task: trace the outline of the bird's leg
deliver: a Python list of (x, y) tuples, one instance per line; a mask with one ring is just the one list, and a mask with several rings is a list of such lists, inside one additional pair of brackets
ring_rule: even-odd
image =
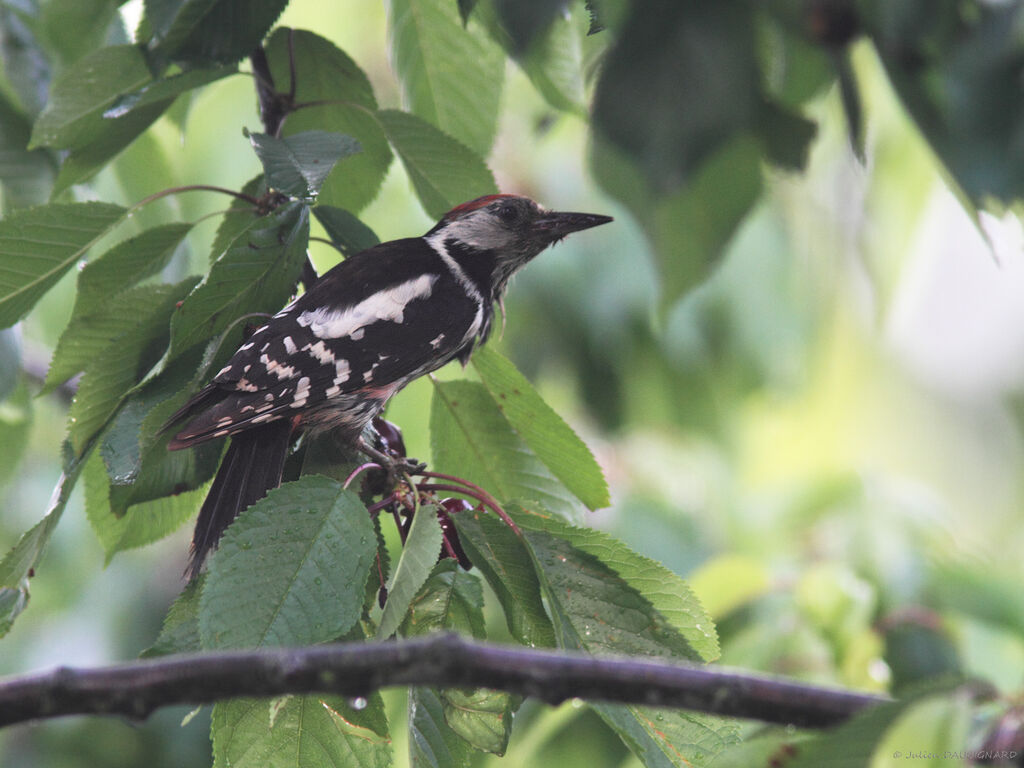
[(357, 449), (381, 465), (388, 475), (388, 485), (392, 486), (401, 476), (419, 473), (425, 469), (426, 463), (404, 456), (394, 456), (379, 450), (361, 436), (356, 442)]

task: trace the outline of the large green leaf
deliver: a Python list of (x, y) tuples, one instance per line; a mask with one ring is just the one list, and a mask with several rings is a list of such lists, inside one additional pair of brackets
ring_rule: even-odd
[(266, 51), (277, 90), (287, 92), (292, 88), (290, 68), (294, 62), (296, 103), (306, 106), (289, 115), (281, 130), (286, 137), (307, 130), (324, 130), (354, 137), (362, 148), (362, 153), (345, 158), (326, 179), (319, 196), (319, 204), (336, 206), (357, 212), (373, 200), (380, 188), (392, 159), (392, 154), (382, 128), (374, 116), (377, 105), (369, 79), (350, 57), (327, 40), (308, 31), (277, 29), (267, 42)]
[(432, 453), (437, 470), (467, 479), (480, 485), (501, 500), (526, 499), (538, 502), (546, 508), (573, 519), (580, 517), (582, 506), (573, 494), (548, 470), (511, 426), (483, 385), (467, 381), (436, 382), (430, 420)]
[(84, 57), (73, 67), (66, 70), (54, 81), (47, 105), (35, 124), (29, 148), (44, 146), (67, 149), (81, 148), (95, 141), (110, 128), (111, 121), (104, 119), (103, 113), (123, 94), (137, 91), (153, 79), (141, 52), (135, 45), (104, 47)]
[(388, 586), (388, 598), (383, 610), (377, 633), (378, 640), (388, 638), (396, 631), (406, 615), (413, 599), (426, 581), (438, 559), (442, 544), (442, 532), (435, 505), (425, 505), (418, 508), (412, 522), (392, 578)]
[(103, 325), (109, 329), (109, 337), (98, 339), (100, 345), (85, 370), (69, 412), (69, 439), (77, 455), (81, 455), (89, 441), (107, 421), (128, 392), (159, 360), (169, 337), (169, 323), (176, 306), (196, 284), (197, 278), (193, 277), (175, 285), (141, 286), (122, 292)]
[(112, 28), (120, 28), (121, 22), (118, 12), (119, 0), (52, 0), (39, 4), (41, 12), (36, 29), (45, 37), (51, 51), (59, 61), (62, 69), (74, 64), (83, 56), (111, 42), (114, 35)]
[[(18, 375), (15, 380), (15, 386), (12, 392), (5, 393), (4, 399), (0, 403), (0, 487), (4, 487), (9, 479), (15, 475), (26, 452), (28, 445), (33, 418), (32, 397), (24, 377)], [(20, 367), (16, 365), (11, 369), (15, 374), (20, 373)], [(4, 332), (0, 332), (1, 341)]]
[(157, 273), (167, 264), (184, 238), (191, 229), (192, 224), (176, 223), (153, 228), (120, 243), (90, 263), (79, 273), (77, 294), (71, 318), (57, 345), (42, 392), (49, 392), (62, 382), (84, 369), (107, 346), (119, 335), (134, 326), (137, 319), (117, 303), (117, 295), (139, 281)]
[(425, 121), (411, 114), (395, 110), (382, 110), (377, 115), (388, 139), (401, 159), (421, 203), (429, 215), (438, 218), (455, 206), (467, 200), (497, 192), (497, 187), (491, 172), (479, 155)]
[(140, 654), (140, 658), (150, 658), (179, 653), (199, 652), (201, 648), (198, 620), (199, 600), (206, 575), (202, 573), (199, 577), (189, 582), (172, 604), (163, 622), (160, 633), (153, 645)]
[(306, 258), (309, 230), (308, 209), (303, 203), (289, 203), (269, 216), (253, 220), (234, 240), (214, 264), (205, 280), (185, 299), (173, 317), (170, 359), (223, 331), (244, 314), (255, 312), (273, 313), (280, 309), (291, 295)]
[(361, 148), (356, 140), (349, 136), (321, 131), (305, 131), (280, 139), (264, 134), (250, 134), (250, 140), (264, 167), (264, 176), (268, 186), (291, 197), (311, 201), (317, 196), (328, 175), (340, 159), (360, 152)]
[(227, 530), (211, 559), (200, 605), (200, 632), (204, 648), (231, 648), (314, 643), (333, 639), (349, 630), (361, 615), (366, 582), (376, 553), (376, 536), (365, 506), (356, 493), (342, 489), (340, 482), (309, 474), (297, 481), (286, 483), (246, 510)]
[(390, 0), (389, 31), (391, 53), (403, 90), (405, 100), (411, 111), (445, 133), (456, 138), (483, 158), (488, 155), (495, 136), (500, 98), (504, 75), (505, 58), (502, 52), (472, 20), (465, 26), (461, 23), (455, 4), (449, 0)]
[(195, 514), (205, 493), (204, 488), (194, 491), (166, 497), (136, 505), (126, 514), (118, 516), (112, 511), (109, 498), (110, 483), (101, 455), (96, 451), (86, 464), (84, 479), (87, 517), (104, 550), (107, 563), (119, 551), (141, 547), (161, 539), (178, 528)]
[(607, 485), (601, 470), (588, 448), (554, 410), (547, 405), (530, 383), (515, 367), (513, 363), (488, 346), (475, 351), (472, 360), (482, 382), (509, 423), (535, 454), (564, 485), (591, 510), (608, 506), (610, 502)]
[(626, 745), (647, 768), (690, 768), (697, 765), (704, 766), (740, 739), (738, 725), (697, 713), (637, 706), (598, 703), (590, 705), (604, 721), (617, 733)]
[(287, 696), (275, 699), (239, 699), (214, 705), (211, 726), (215, 768), (303, 768), (310, 765), (319, 768), (388, 768), (392, 763), (391, 739), (381, 697), (376, 694), (367, 699), (363, 709), (356, 709), (349, 701), (337, 696)]
[(103, 203), (92, 202), (72, 204), (54, 204), (16, 211), (0, 221), (0, 328), (12, 325), (28, 312), (40, 297), (62, 277), (64, 273), (83, 256), (88, 249), (127, 215), (127, 210), (119, 206)]
[(542, 530), (568, 541), (579, 550), (592, 556), (611, 568), (631, 587), (639, 592), (687, 641), (703, 661), (712, 661), (719, 657), (720, 651), (714, 623), (685, 581), (659, 563), (633, 551), (622, 542), (601, 531), (571, 526), (552, 516), (541, 512), (533, 512), (512, 507), (506, 510), (521, 527), (530, 530)]
[(332, 243), (337, 247), (347, 256), (352, 255), (375, 245), (380, 242), (376, 234), (356, 217), (346, 210), (330, 206), (318, 205), (313, 211), (316, 218), (323, 226)]
[(223, 66), (221, 67), (192, 69), (185, 72), (156, 80), (144, 86), (137, 91), (123, 94), (116, 99), (113, 104), (104, 111), (104, 117), (109, 119), (123, 116), (132, 110), (160, 103), (199, 87), (206, 85), (238, 72), (236, 66)]
[(455, 560), (447, 558), (436, 563), (429, 577), (411, 603), (400, 631), (403, 637), (417, 636), (445, 630), (456, 630), (469, 633), (478, 638), (486, 636), (483, 613), (483, 594), (479, 578), (474, 574), (461, 569)]
[(551, 647), (555, 645), (555, 634), (545, 609), (539, 581), (524, 543), (498, 516), (475, 509), (451, 515), (462, 545), (476, 568), (483, 575), (501, 603), (510, 633), (518, 642), (531, 647)]
[(56, 163), (51, 153), (44, 150), (26, 150), (31, 132), (31, 123), (5, 95), (0, 92), (0, 182), (3, 192), (3, 205), (6, 210), (42, 203), (47, 199), (56, 171)]
[(232, 63), (250, 54), (261, 41), (287, 5), (288, 0), (180, 0), (176, 2), (146, 3), (147, 19), (154, 34), (149, 46), (156, 55), (177, 61), (205, 63), (210, 62)]
[(478, 749), (503, 756), (508, 744), (514, 712), (521, 702), (521, 697), (507, 693), (484, 688), (468, 689), (453, 689), (441, 691), (445, 721), (453, 732)]

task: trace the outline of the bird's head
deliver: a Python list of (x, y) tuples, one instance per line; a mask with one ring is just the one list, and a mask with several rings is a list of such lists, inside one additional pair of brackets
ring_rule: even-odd
[(426, 238), (436, 250), (447, 252), (480, 287), (490, 287), (493, 298), (500, 298), (511, 276), (547, 247), (572, 233), (613, 221), (609, 216), (581, 213), (547, 211), (529, 198), (508, 194), (498, 194), (478, 198), (453, 208), (427, 233)]

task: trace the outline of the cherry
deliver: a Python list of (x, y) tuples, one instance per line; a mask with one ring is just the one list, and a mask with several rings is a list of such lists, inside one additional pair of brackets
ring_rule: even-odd
[(396, 457), (406, 457), (406, 451), (401, 429), (396, 425), (377, 415), (373, 420), (372, 424), (378, 435), (384, 452)]
[(440, 500), (437, 516), (441, 526), (444, 540), (448, 546), (443, 549), (439, 559), (453, 555), (463, 569), (468, 571), (472, 567), (472, 563), (462, 547), (454, 524), (450, 518), (450, 514), (455, 514), (472, 510), (472, 505), (467, 501), (461, 498), (454, 498), (450, 497)]

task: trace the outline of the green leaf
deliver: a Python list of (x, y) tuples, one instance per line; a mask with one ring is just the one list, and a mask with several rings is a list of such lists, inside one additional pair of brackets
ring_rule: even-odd
[(442, 544), (442, 532), (435, 505), (422, 505), (416, 511), (393, 576), (388, 586), (388, 598), (384, 607), (377, 633), (377, 639), (387, 639), (396, 631), (404, 619), (412, 601), (427, 579), (438, 560)]
[(471, 689), (446, 689), (440, 692), (445, 720), (452, 731), (474, 747), (501, 756), (506, 751), (511, 731), (512, 714), (521, 702), (521, 697), (484, 688)]
[(129, 213), (123, 207), (105, 203), (92, 202), (72, 204), (52, 204), (13, 212), (0, 221), (0, 327), (8, 327), (18, 321), (38, 300), (98, 240)]
[(578, 12), (574, 12), (570, 18), (556, 18), (542, 37), (518, 62), (530, 81), (551, 107), (582, 116), (586, 114), (583, 74), (583, 56), (581, 39), (585, 31), (586, 19)]
[(464, 478), (482, 486), (501, 500), (528, 499), (562, 515), (575, 519), (580, 515), (582, 505), (537, 458), (523, 440), (517, 435), (482, 384), (465, 380), (435, 383), (430, 422), (432, 453), (436, 469)]
[(686, 638), (655, 608), (647, 598), (618, 575), (609, 565), (566, 540), (544, 530), (523, 529), (523, 533), (552, 616), (559, 647), (596, 653), (683, 658), (698, 662), (702, 658)]
[(567, 0), (558, 3), (547, 0), (494, 0), (501, 23), (510, 36), (512, 41), (511, 52), (518, 57), (532, 48), (537, 39), (543, 36), (560, 12), (565, 12), (568, 5)]
[(291, 197), (307, 200), (315, 199), (328, 175), (340, 159), (361, 152), (359, 142), (349, 136), (321, 131), (305, 131), (280, 139), (261, 133), (250, 134), (249, 138), (264, 167), (264, 175), (268, 186)]
[(427, 213), (435, 218), (439, 218), (450, 209), (463, 202), (498, 191), (491, 171), (479, 156), (462, 144), (416, 116), (395, 110), (383, 110), (377, 113), (389, 141), (402, 161), (420, 201)]
[(223, 331), (244, 314), (255, 312), (274, 313), (283, 306), (292, 292), (306, 258), (309, 231), (308, 208), (300, 203), (290, 203), (272, 214), (255, 220), (238, 235), (214, 264), (205, 280), (185, 299), (173, 317), (170, 359)]
[[(285, 93), (292, 87), (290, 67), (294, 62), (296, 103), (313, 104), (291, 114), (282, 129), (286, 136), (313, 129), (329, 131), (354, 137), (363, 149), (362, 153), (347, 158), (335, 168), (324, 183), (318, 199), (321, 205), (331, 205), (357, 212), (373, 200), (380, 188), (392, 159), (392, 154), (383, 130), (374, 115), (377, 105), (370, 82), (364, 73), (353, 60), (331, 42), (308, 31), (278, 28), (266, 43), (267, 56), (277, 88)], [(290, 50), (289, 39), (294, 42)]]
[(355, 709), (344, 699), (334, 696), (287, 696), (275, 699), (239, 699), (214, 705), (211, 727), (215, 768), (280, 768), (306, 766), (321, 768), (388, 768), (392, 765), (391, 742), (381, 697), (376, 694), (368, 698), (364, 709)]
[(194, 515), (202, 502), (206, 488), (139, 504), (117, 517), (111, 508), (110, 499), (111, 487), (101, 455), (96, 452), (87, 462), (84, 474), (86, 502), (86, 515), (104, 550), (108, 565), (117, 552), (143, 546), (159, 540), (176, 530)]
[[(212, 478), (219, 462), (223, 441), (212, 440), (188, 450), (168, 451), (167, 446), (174, 430), (164, 430), (162, 426), (207, 377), (204, 356), (193, 353), (179, 359), (177, 363), (131, 392), (106, 431), (100, 449), (110, 482), (109, 497), (110, 511), (118, 518), (131, 511), (129, 515), (144, 516), (144, 512), (132, 507), (169, 496), (177, 496), (201, 487)], [(199, 506), (193, 500), (191, 512)]]
[[(244, 207), (234, 206), (225, 212), (218, 227), (210, 252), (210, 260), (211, 264), (215, 263), (231, 246), (234, 240), (259, 217), (259, 213), (255, 207)], [(258, 199), (265, 195), (268, 191), (265, 180), (262, 174), (248, 181), (241, 189), (242, 193)]]
[(27, 605), (29, 598), (29, 579), (42, 558), (46, 547), (64, 511), (76, 481), (84, 466), (83, 462), (69, 458), (59, 480), (47, 513), (38, 523), (21, 536), (18, 542), (0, 561), (0, 638), (7, 634), (17, 617)]
[(137, 138), (171, 106), (173, 99), (168, 99), (163, 101), (146, 105), (132, 110), (117, 118), (103, 120), (98, 134), (86, 144), (72, 148), (70, 153), (63, 161), (51, 195), (51, 199), (74, 185), (83, 181), (99, 170)]
[(477, 638), (484, 638), (486, 634), (483, 612), (483, 594), (480, 582), (477, 576), (462, 569), (454, 559), (446, 558), (436, 563), (431, 574), (411, 603), (400, 631), (402, 637), (418, 636), (438, 631), (453, 630), (468, 632)]
[(68, 326), (57, 345), (42, 391), (47, 393), (87, 366), (105, 346), (113, 342), (114, 335), (134, 326), (135, 319), (118, 307), (115, 296), (136, 283), (157, 273), (165, 267), (193, 225), (184, 223), (176, 223), (153, 228), (120, 243), (89, 263), (79, 274), (75, 304)]
[(0, 403), (7, 399), (17, 388), (22, 379), (21, 368), (21, 353), (20, 334), (17, 329), (8, 328), (0, 331)]
[[(4, 210), (8, 210), (46, 202), (56, 171), (56, 162), (49, 152), (42, 150), (26, 151), (31, 131), (31, 123), (4, 94), (0, 93), (0, 182), (2, 186)], [(0, 28), (4, 20), (0, 19)]]
[(131, 45), (102, 47), (79, 60), (76, 65), (64, 71), (53, 83), (47, 105), (34, 126), (29, 148), (44, 146), (67, 149), (81, 148), (99, 139), (101, 134), (110, 129), (111, 121), (104, 119), (103, 114), (122, 94), (138, 91), (153, 78), (138, 47)]
[(346, 210), (334, 207), (320, 205), (313, 209), (314, 216), (319, 220), (334, 245), (339, 248), (347, 257), (376, 245), (380, 242), (375, 233), (355, 216)]
[(333, 639), (350, 629), (361, 615), (365, 584), (376, 552), (376, 537), (364, 504), (354, 492), (343, 490), (339, 482), (318, 476), (306, 476), (297, 481), (284, 484), (241, 514), (226, 532), (211, 559), (200, 605), (200, 632), (204, 649), (317, 643)]
[(175, 5), (172, 16), (167, 5), (156, 15), (149, 9), (155, 4), (147, 3), (147, 16), (156, 35), (149, 45), (155, 54), (175, 61), (232, 63), (250, 54), (261, 41), (287, 5), (288, 0), (183, 0)]
[(104, 113), (105, 118), (120, 118), (132, 110), (164, 102), (196, 88), (203, 86), (237, 73), (237, 66), (225, 66), (213, 68), (198, 68), (151, 82), (137, 91), (120, 95)]
[(591, 510), (608, 506), (610, 502), (607, 485), (601, 470), (588, 448), (554, 410), (547, 405), (529, 382), (515, 367), (513, 363), (488, 346), (475, 351), (472, 361), (484, 385), (509, 423), (555, 477)]
[(703, 661), (708, 662), (718, 658), (720, 650), (714, 624), (696, 596), (684, 580), (657, 562), (634, 552), (622, 542), (601, 531), (571, 526), (549, 515), (508, 507), (507, 511), (523, 529), (544, 531), (567, 541), (579, 550), (592, 556), (610, 568), (630, 586), (638, 592), (682, 635)]
[[(5, 398), (0, 404), (0, 487), (4, 487), (7, 482), (18, 470), (22, 459), (27, 449), (33, 421), (32, 398), (24, 377), (16, 376), (14, 392), (5, 393)], [(16, 364), (11, 370), (17, 375), (20, 371), (20, 367)], [(1, 340), (6, 332), (0, 332)]]
[(696, 765), (705, 765), (739, 740), (739, 727), (735, 724), (697, 713), (628, 705), (600, 704), (591, 704), (592, 709), (617, 733), (626, 745), (647, 768), (691, 768)]
[(388, 17), (391, 56), (401, 84), (405, 101), (411, 111), (448, 135), (454, 137), (482, 157), (488, 155), (495, 137), (505, 62), (503, 53), (472, 20), (464, 27), (452, 0), (390, 0)]
[(449, 727), (445, 720), (444, 707), (438, 690), (427, 688), (414, 688), (410, 690), (408, 712), (410, 761), (412, 768), (469, 768), (472, 751), (470, 744)]
[(154, 644), (140, 654), (140, 658), (154, 658), (171, 654), (197, 652), (201, 650), (198, 619), (199, 601), (206, 574), (201, 574), (198, 578), (189, 582), (172, 604), (163, 622), (161, 630)]
[(47, 41), (49, 47), (59, 61), (62, 69), (74, 64), (84, 55), (101, 47), (111, 41), (112, 26), (121, 27), (117, 9), (121, 3), (117, 0), (53, 0), (40, 5), (39, 30)]
[(462, 545), (476, 568), (483, 575), (501, 603), (510, 633), (518, 642), (531, 647), (552, 647), (556, 644), (554, 630), (545, 610), (539, 581), (523, 541), (503, 522), (494, 515), (476, 509), (451, 515)]
[(119, 294), (117, 307), (112, 308), (109, 326), (122, 325), (112, 332), (105, 346), (98, 350), (86, 368), (69, 411), (69, 439), (77, 455), (81, 456), (89, 441), (106, 423), (128, 392), (159, 360), (169, 338), (169, 323), (176, 306), (196, 284), (197, 278), (191, 277), (176, 285), (140, 286)]
[[(974, 742), (972, 731), (972, 719), (976, 714), (969, 695), (964, 690), (951, 695), (930, 697), (910, 705), (891, 726), (875, 750), (870, 764), (879, 768), (895, 768), (906, 765), (907, 757), (918, 754), (933, 756), (927, 763), (938, 766), (949, 762), (950, 757), (965, 754)], [(842, 766), (844, 758), (837, 752), (829, 764)]]

